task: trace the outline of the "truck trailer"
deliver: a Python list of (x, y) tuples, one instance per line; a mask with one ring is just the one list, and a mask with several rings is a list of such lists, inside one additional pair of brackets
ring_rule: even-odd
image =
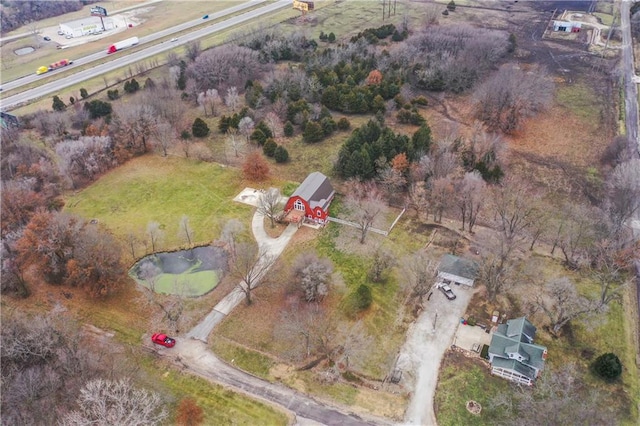
[(47, 72), (53, 71), (57, 69), (65, 67), (73, 63), (74, 62), (67, 59), (64, 59), (57, 62), (51, 64), (47, 67), (48, 66), (42, 66), (37, 69), (36, 74), (39, 75), (43, 74)]
[(122, 50), (122, 49), (136, 45), (139, 41), (138, 37), (132, 37), (127, 39), (113, 44), (109, 46), (107, 50), (107, 54), (109, 54)]

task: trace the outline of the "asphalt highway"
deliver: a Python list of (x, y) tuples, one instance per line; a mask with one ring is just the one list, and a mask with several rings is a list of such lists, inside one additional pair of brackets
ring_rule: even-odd
[[(6, 98), (0, 101), (0, 110), (7, 111), (31, 101), (56, 92), (85, 80), (104, 74), (172, 49), (179, 45), (210, 35), (285, 7), (290, 7), (290, 0), (281, 0), (276, 2), (186, 34), (181, 35), (178, 41), (174, 42), (167, 41), (127, 55), (126, 50), (109, 55), (114, 58), (108, 62), (47, 83)], [(140, 44), (147, 43), (176, 33), (202, 23), (203, 19), (198, 19), (140, 38)], [(251, 1), (208, 16), (212, 20), (247, 8), (263, 2), (263, 0), (250, 0)], [(29, 76), (3, 84), (3, 90), (10, 90), (33, 82), (42, 77), (34, 75)], [(72, 68), (106, 57), (106, 45), (105, 50), (79, 59), (75, 59)]]

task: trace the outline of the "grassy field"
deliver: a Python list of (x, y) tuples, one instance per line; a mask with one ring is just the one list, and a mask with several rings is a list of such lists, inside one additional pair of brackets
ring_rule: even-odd
[(69, 198), (66, 205), (68, 211), (89, 219), (95, 218), (122, 240), (131, 233), (144, 239), (147, 224), (151, 221), (159, 222), (164, 232), (164, 242), (161, 248), (177, 248), (183, 243), (178, 235), (178, 223), (183, 214), (188, 216), (195, 235), (193, 244), (207, 243), (218, 237), (226, 219), (237, 218), (249, 226), (251, 218), (251, 207), (231, 200), (246, 186), (237, 170), (213, 164), (172, 157), (162, 158), (152, 154), (132, 160), (107, 174), (94, 184)]

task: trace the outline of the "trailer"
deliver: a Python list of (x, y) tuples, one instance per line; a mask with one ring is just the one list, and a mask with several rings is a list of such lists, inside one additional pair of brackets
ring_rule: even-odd
[(138, 37), (131, 37), (131, 38), (115, 43), (109, 46), (107, 50), (107, 54), (110, 54), (135, 45), (139, 43), (139, 41)]
[(48, 66), (42, 66), (37, 69), (36, 74), (39, 75), (61, 68), (65, 67), (73, 63), (74, 62), (67, 59), (64, 59), (57, 62), (53, 63)]

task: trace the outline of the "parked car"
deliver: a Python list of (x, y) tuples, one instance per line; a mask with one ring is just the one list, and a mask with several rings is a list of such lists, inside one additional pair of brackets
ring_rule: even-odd
[(201, 18), (204, 19), (208, 19), (209, 17), (208, 13), (207, 15), (205, 15)]
[(171, 42), (175, 42), (179, 39), (177, 38), (173, 37), (175, 38), (171, 38), (170, 40)]
[(151, 339), (153, 343), (161, 345), (170, 348), (174, 346), (176, 342), (175, 339), (171, 338), (165, 334), (157, 333), (156, 333), (152, 335)]
[(448, 285), (444, 284), (438, 286), (440, 290), (444, 293), (447, 298), (447, 299), (452, 300), (456, 299), (456, 295), (454, 294), (452, 290)]
[(44, 36), (44, 40), (47, 41), (51, 41), (51, 38), (47, 36)]

